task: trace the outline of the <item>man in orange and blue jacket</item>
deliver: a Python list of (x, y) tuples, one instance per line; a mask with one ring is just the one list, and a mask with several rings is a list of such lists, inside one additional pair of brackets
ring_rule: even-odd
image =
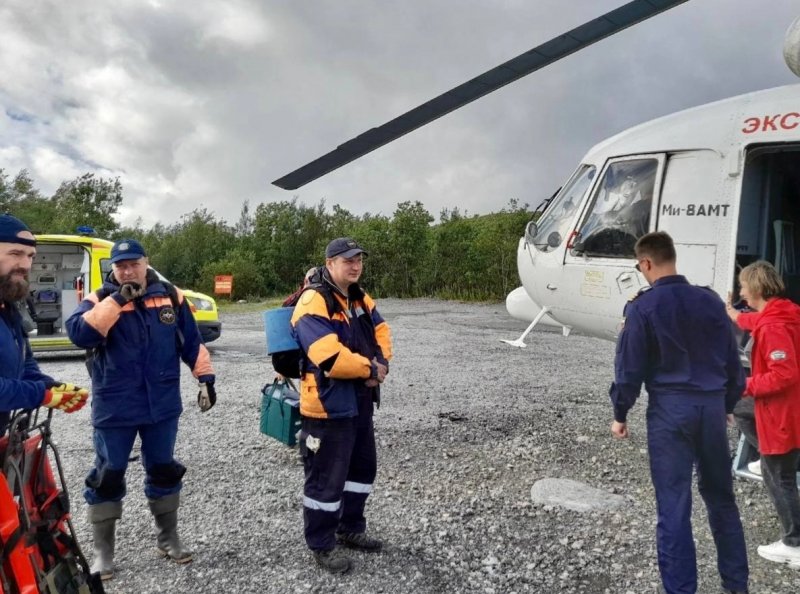
[(344, 573), (352, 567), (352, 561), (335, 547), (337, 541), (346, 547), (372, 552), (380, 551), (383, 542), (366, 534), (365, 502), (372, 489), (377, 467), (372, 408), (379, 402), (379, 387), (386, 377), (392, 353), (390, 329), (377, 310), (374, 301), (358, 285), (363, 268), (363, 257), (368, 254), (351, 238), (337, 238), (326, 247), (326, 264), (313, 279), (296, 306), (292, 318), (292, 325), (305, 356), (302, 365), (300, 410), (302, 418), (300, 448), (305, 470), (304, 503), (305, 538), (317, 564), (333, 573)]
[(132, 238), (115, 242), (111, 251), (112, 272), (102, 287), (88, 296), (67, 321), (69, 338), (78, 346), (92, 350), (91, 372), (93, 389), (92, 418), (96, 459), (94, 467), (87, 476), (84, 497), (89, 505), (89, 519), (93, 526), (95, 558), (91, 571), (106, 579), (113, 577), (115, 523), (121, 516), (123, 499), (126, 493), (125, 475), (131, 450), (138, 433), (141, 440), (141, 458), (145, 471), (145, 493), (158, 530), (157, 549), (160, 554), (180, 563), (192, 561), (192, 554), (181, 543), (177, 530), (179, 499), (185, 467), (173, 457), (182, 405), (180, 390), (180, 360), (186, 363), (200, 383), (198, 402), (202, 411), (209, 410), (216, 400), (215, 379), (209, 356), (187, 302), (180, 291), (161, 279), (148, 266), (148, 260), (141, 244)]

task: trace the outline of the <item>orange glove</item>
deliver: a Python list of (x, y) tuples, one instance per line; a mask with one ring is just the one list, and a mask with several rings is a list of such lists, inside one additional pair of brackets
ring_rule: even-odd
[(71, 413), (81, 409), (85, 404), (88, 398), (88, 390), (79, 387), (72, 384), (57, 384), (46, 390), (44, 398), (41, 405), (50, 408), (57, 408), (67, 413)]

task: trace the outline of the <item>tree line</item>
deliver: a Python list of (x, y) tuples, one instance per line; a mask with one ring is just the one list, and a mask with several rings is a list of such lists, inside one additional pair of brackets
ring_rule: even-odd
[(296, 199), (260, 204), (253, 210), (245, 200), (237, 221), (231, 224), (200, 207), (182, 216), (177, 223), (144, 228), (140, 220), (132, 227), (121, 226), (114, 218), (123, 200), (120, 179), (104, 179), (89, 173), (62, 184), (51, 197), (41, 195), (24, 169), (12, 178), (0, 168), (0, 212), (9, 212), (25, 221), (35, 233), (76, 233), (79, 226), (92, 226), (97, 236), (109, 239), (132, 237), (140, 240), (148, 252), (151, 264), (175, 284), (212, 294), (214, 275), (233, 274), (233, 299), (271, 297), (287, 294), (296, 289), (308, 267), (324, 264), (324, 248), (333, 237), (351, 236), (369, 252), (362, 283), (374, 295), (384, 297), (436, 297), (467, 300), (499, 300), (519, 284), (516, 263), (517, 242), (532, 214), (527, 205), (512, 199), (500, 212), (471, 217), (455, 208), (441, 211), (438, 224), (420, 201), (409, 201), (398, 204), (391, 216), (367, 213), (358, 216), (337, 205), (328, 210), (323, 200), (311, 207)]

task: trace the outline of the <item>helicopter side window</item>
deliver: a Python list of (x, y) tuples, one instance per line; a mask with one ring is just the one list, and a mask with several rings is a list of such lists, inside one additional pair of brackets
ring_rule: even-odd
[(649, 230), (650, 216), (658, 163), (657, 159), (636, 159), (616, 162), (609, 165), (595, 195), (593, 203), (579, 228), (579, 232), (573, 250), (573, 255), (581, 255), (616, 258), (634, 258), (634, 246), (637, 240)]
[(539, 250), (545, 252), (551, 251), (560, 246), (564, 241), (584, 196), (589, 188), (596, 172), (596, 167), (588, 165), (581, 165), (560, 192), (553, 198), (541, 217), (537, 222), (529, 224), (526, 230), (526, 241), (534, 246)]

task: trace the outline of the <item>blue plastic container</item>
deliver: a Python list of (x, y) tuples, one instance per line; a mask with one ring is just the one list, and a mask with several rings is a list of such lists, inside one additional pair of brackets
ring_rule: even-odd
[(280, 307), (273, 309), (264, 311), (262, 315), (264, 322), (266, 337), (266, 349), (268, 355), (279, 352), (294, 350), (301, 347), (294, 338), (290, 321), (294, 308), (292, 307)]

